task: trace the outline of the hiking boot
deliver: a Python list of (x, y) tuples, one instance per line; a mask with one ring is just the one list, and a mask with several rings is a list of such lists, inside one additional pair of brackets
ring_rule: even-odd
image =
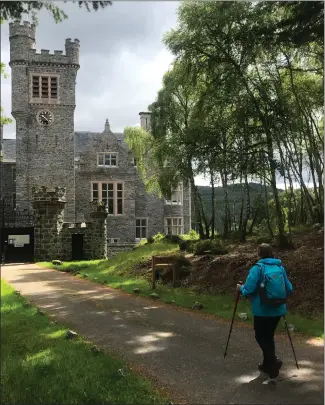
[(277, 358), (276, 358), (272, 366), (270, 366), (263, 361), (263, 363), (258, 364), (258, 370), (266, 374), (271, 374), (273, 375), (277, 373), (276, 377), (269, 377), (271, 378), (275, 378), (278, 376), (280, 368), (282, 367), (282, 361)]
[(277, 378), (279, 374), (279, 372), (281, 368), (283, 363), (282, 362), (280, 359), (276, 359), (271, 368), (270, 367), (269, 375), (271, 379)]
[(269, 374), (269, 369), (265, 364), (264, 362), (259, 364), (258, 363), (258, 367), (259, 371), (260, 371), (266, 374)]

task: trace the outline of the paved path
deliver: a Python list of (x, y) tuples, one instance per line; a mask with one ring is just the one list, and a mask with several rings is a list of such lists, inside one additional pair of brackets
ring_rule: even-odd
[(260, 353), (255, 343), (252, 328), (235, 326), (227, 358), (223, 360), (223, 351), (229, 328), (229, 323), (209, 319), (181, 310), (177, 310), (150, 300), (132, 296), (53, 270), (42, 269), (35, 265), (3, 265), (1, 276), (17, 289), (27, 298), (51, 316), (110, 352), (118, 353), (120, 357), (151, 377), (160, 387), (165, 388), (171, 393), (175, 403), (182, 398), (190, 404), (323, 404), (323, 346), (307, 343), (306, 339), (296, 340), (296, 350), (300, 361), (301, 371), (295, 369), (291, 350), (287, 340), (281, 337), (277, 347), (278, 354), (285, 362), (282, 372), (284, 377), (297, 376), (278, 383), (275, 388), (262, 384), (255, 366), (260, 359)]

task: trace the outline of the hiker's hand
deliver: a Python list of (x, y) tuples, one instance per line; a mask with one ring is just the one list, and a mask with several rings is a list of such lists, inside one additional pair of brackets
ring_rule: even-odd
[(239, 282), (236, 287), (237, 291), (241, 291), (240, 290), (242, 286), (242, 282)]

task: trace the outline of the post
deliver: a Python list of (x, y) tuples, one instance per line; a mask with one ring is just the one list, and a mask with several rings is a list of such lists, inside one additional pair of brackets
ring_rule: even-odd
[(176, 274), (176, 266), (177, 265), (173, 264), (173, 287), (177, 286), (176, 285), (176, 277), (177, 279)]
[(155, 265), (155, 256), (152, 256), (152, 289), (155, 289), (156, 276)]

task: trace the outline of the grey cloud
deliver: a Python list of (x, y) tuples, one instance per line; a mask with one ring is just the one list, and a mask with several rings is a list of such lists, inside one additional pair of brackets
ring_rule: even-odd
[[(55, 50), (64, 49), (65, 38), (78, 38), (80, 42), (80, 69), (77, 77), (75, 126), (76, 130), (101, 131), (107, 117), (110, 121), (112, 129), (121, 132), (125, 126), (138, 124), (139, 120), (138, 112), (144, 110), (153, 101), (160, 87), (162, 75), (168, 68), (171, 58), (161, 41), (164, 33), (176, 25), (177, 18), (176, 11), (178, 6), (178, 2), (149, 1), (117, 2), (103, 10), (96, 12), (88, 12), (84, 9), (79, 9), (78, 4), (63, 4), (63, 9), (70, 18), (56, 25), (47, 11), (40, 12), (36, 36), (36, 50), (44, 49)], [(8, 57), (9, 48), (8, 31), (8, 23), (1, 26), (1, 52)], [(1, 90), (3, 104), (8, 114), (10, 111), (11, 93), (7, 80)], [(4, 130), (5, 137), (14, 135), (14, 125), (7, 125)]]

